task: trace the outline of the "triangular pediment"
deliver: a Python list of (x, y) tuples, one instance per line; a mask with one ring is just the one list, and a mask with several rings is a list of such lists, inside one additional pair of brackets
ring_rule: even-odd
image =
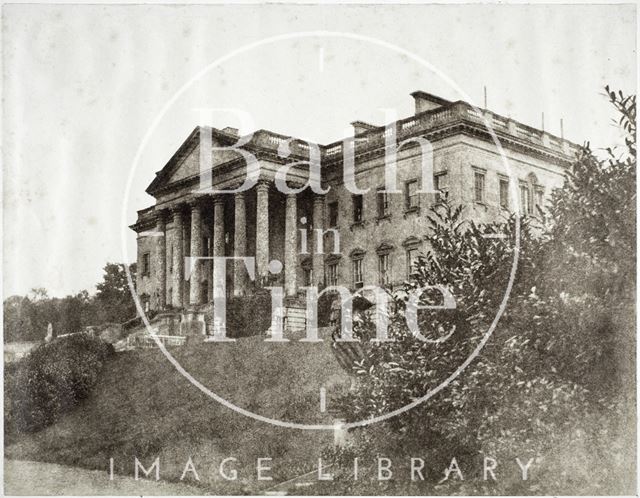
[[(156, 173), (156, 177), (145, 191), (152, 195), (172, 184), (177, 183), (188, 178), (196, 177), (200, 171), (200, 127), (196, 127), (191, 133), (166, 164), (160, 171)], [(232, 160), (238, 157), (238, 154), (231, 151), (217, 151), (214, 147), (228, 147), (234, 144), (238, 141), (238, 137), (232, 135), (216, 129), (212, 129), (212, 166)]]

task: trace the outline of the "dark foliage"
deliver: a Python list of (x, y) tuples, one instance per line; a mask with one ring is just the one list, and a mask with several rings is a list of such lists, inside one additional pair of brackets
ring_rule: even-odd
[(5, 434), (9, 436), (21, 433), (37, 431), (53, 423), (87, 397), (90, 393), (106, 360), (114, 354), (113, 346), (86, 334), (75, 334), (43, 344), (17, 363), (10, 365), (5, 372)]

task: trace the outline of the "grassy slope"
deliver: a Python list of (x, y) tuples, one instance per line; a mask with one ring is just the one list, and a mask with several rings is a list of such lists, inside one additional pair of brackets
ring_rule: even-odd
[[(191, 456), (199, 473), (202, 485), (217, 492), (252, 491), (312, 469), (323, 447), (332, 443), (333, 434), (328, 431), (312, 431), (281, 428), (245, 417), (217, 403), (190, 384), (158, 350), (123, 352), (107, 364), (93, 395), (76, 410), (51, 427), (22, 439), (7, 448), (6, 455), (10, 458), (47, 461), (93, 469), (107, 469), (110, 456), (115, 459), (117, 473), (132, 475), (134, 455), (148, 466), (156, 456), (160, 457), (162, 479), (179, 479), (187, 459)], [(283, 344), (264, 343), (262, 338), (254, 337), (239, 340), (232, 344), (194, 344), (172, 350), (185, 369), (214, 392), (249, 410), (274, 418), (309, 423), (331, 423), (331, 416), (319, 413), (319, 387), (325, 386), (329, 395), (349, 380), (332, 355), (329, 343), (309, 344), (294, 342)], [(239, 479), (235, 482), (222, 481), (217, 471), (220, 461), (229, 455), (238, 458)], [(259, 457), (272, 457), (273, 483), (255, 482), (255, 460)]]

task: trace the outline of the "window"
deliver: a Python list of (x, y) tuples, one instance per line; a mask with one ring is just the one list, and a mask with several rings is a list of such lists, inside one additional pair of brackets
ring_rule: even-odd
[(209, 293), (209, 289), (208, 280), (204, 279), (200, 284), (200, 288), (201, 296), (204, 298), (205, 302), (209, 302), (210, 298)]
[(532, 212), (531, 192), (528, 185), (522, 184), (520, 187), (520, 215), (522, 216), (533, 213)]
[(149, 276), (150, 274), (150, 254), (149, 252), (142, 254), (142, 275), (145, 276)]
[(483, 172), (475, 171), (474, 174), (474, 201), (478, 203), (485, 203), (485, 175)]
[(328, 264), (327, 268), (326, 277), (327, 286), (337, 286), (338, 282), (338, 262)]
[(211, 238), (206, 236), (204, 236), (202, 240), (202, 256), (207, 257), (211, 256), (210, 248), (211, 246)]
[(509, 209), (509, 179), (500, 178), (499, 183), (499, 203), (501, 208), (505, 209)]
[(170, 245), (169, 248), (168, 263), (169, 273), (173, 273), (173, 245)]
[(383, 192), (385, 187), (379, 187), (377, 193), (377, 206), (378, 218), (383, 218), (389, 215), (389, 196), (387, 192)]
[(354, 286), (356, 289), (361, 288), (364, 286), (363, 280), (363, 258), (353, 259), (353, 278)]
[(353, 220), (355, 223), (359, 223), (363, 221), (363, 195), (352, 195), (353, 209)]
[(448, 192), (448, 176), (446, 171), (434, 175), (434, 190), (437, 191), (435, 199), (436, 203), (442, 201)]
[(419, 206), (418, 181), (414, 179), (406, 182), (405, 186), (406, 206), (406, 211), (417, 210)]
[(379, 284), (383, 286), (388, 285), (390, 281), (389, 268), (389, 254), (388, 253), (384, 254), (378, 254), (378, 266), (379, 280)]
[(147, 314), (150, 310), (150, 300), (148, 296), (146, 296), (143, 300), (144, 310)]
[(338, 203), (336, 202), (332, 202), (328, 204), (329, 223), (329, 227), (336, 227), (338, 223)]
[(417, 260), (418, 251), (418, 247), (407, 248), (406, 254), (407, 270), (407, 276), (411, 275), (415, 268), (414, 267)]
[(543, 209), (544, 205), (543, 192), (542, 188), (536, 188), (535, 191), (535, 205), (537, 209)]
[(311, 267), (303, 267), (303, 282), (305, 286), (312, 286), (313, 284), (313, 271)]

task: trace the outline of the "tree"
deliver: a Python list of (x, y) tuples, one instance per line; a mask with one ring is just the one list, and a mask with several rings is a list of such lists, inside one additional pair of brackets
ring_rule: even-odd
[[(107, 263), (104, 268), (103, 281), (97, 285), (97, 291), (95, 300), (97, 316), (100, 323), (109, 322), (114, 322), (121, 323), (135, 316), (136, 313), (135, 306), (129, 287), (124, 264), (114, 263)], [(135, 282), (135, 265), (130, 265), (129, 270), (133, 273), (132, 277)]]

